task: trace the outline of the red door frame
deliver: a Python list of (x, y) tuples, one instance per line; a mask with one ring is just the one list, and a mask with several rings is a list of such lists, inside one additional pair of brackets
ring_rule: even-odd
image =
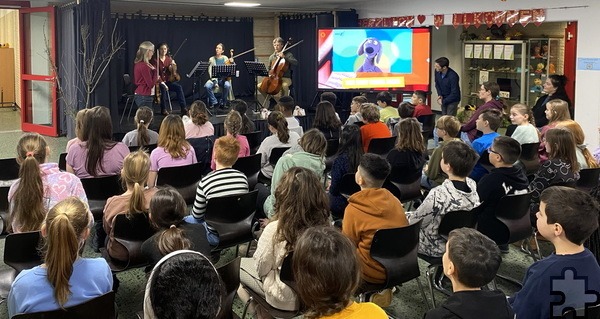
[(565, 38), (564, 59), (564, 74), (568, 80), (565, 86), (567, 96), (571, 99), (573, 107), (575, 104), (575, 93), (576, 71), (577, 42), (577, 21), (567, 22), (567, 26), (565, 29), (565, 33), (564, 40)]
[[(49, 16), (48, 26), (49, 30), (49, 38), (51, 51), (50, 53), (51, 63), (55, 64), (56, 58), (55, 7), (36, 7), (34, 8), (25, 8), (19, 9), (19, 15), (21, 51), (21, 101), (22, 105), (21, 112), (21, 130), (29, 132), (35, 132), (49, 136), (58, 136), (59, 127), (58, 118), (57, 95), (55, 82), (56, 74), (45, 75), (25, 74), (25, 70), (28, 63), (26, 54), (29, 43), (26, 43), (25, 32), (30, 32), (24, 26), (24, 22), (23, 15), (38, 12), (46, 12)], [(52, 106), (52, 126), (40, 125), (31, 123), (31, 119), (28, 118), (28, 107), (31, 102), (27, 96), (27, 81), (35, 81), (52, 82), (51, 96)]]

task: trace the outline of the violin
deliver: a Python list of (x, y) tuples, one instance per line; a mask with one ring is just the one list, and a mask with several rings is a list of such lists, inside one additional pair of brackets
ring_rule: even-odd
[[(180, 80), (181, 78), (177, 71), (177, 66), (173, 61), (167, 69), (166, 72), (168, 76), (168, 81), (171, 82), (176, 82)], [(184, 44), (186, 43), (187, 39), (188, 38), (185, 38), (176, 51), (171, 57), (172, 62), (175, 56), (176, 56), (179, 51), (183, 45)]]
[[(229, 61), (234, 58), (234, 49), (230, 49), (230, 59), (227, 59), (225, 63), (227, 65), (233, 64), (234, 63)], [(226, 81), (229, 81), (231, 84), (232, 79), (231, 77), (227, 77)]]
[[(281, 90), (283, 82), (282, 78), (285, 73), (289, 68), (289, 62), (286, 61), (284, 57), (278, 57), (278, 59), (273, 62), (269, 71), (269, 75), (262, 80), (260, 88), (261, 92), (271, 95), (278, 94)], [(280, 52), (283, 53), (288, 50), (303, 42), (303, 39), (293, 45), (289, 45), (290, 41), (287, 42), (284, 47)]]

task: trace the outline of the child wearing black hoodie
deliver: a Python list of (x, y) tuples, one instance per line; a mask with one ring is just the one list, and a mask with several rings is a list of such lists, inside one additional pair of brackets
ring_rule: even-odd
[(492, 146), (487, 150), (489, 154), (489, 161), (494, 167), (491, 172), (482, 178), (477, 185), (477, 192), (482, 203), (479, 208), (480, 210), (477, 229), (482, 233), (495, 241), (503, 252), (508, 252), (507, 238), (504, 236), (503, 225), (495, 217), (495, 213), (499, 200), (505, 195), (526, 193), (528, 190), (529, 182), (525, 173), (520, 167), (512, 165), (520, 158), (521, 148), (519, 142), (510, 137), (504, 136), (499, 136), (494, 139)]
[(460, 228), (450, 232), (442, 260), (444, 273), (451, 281), (454, 293), (440, 306), (427, 312), (423, 318), (428, 319), (449, 319), (453, 318), (468, 319), (477, 319), (481, 318), (492, 319), (511, 319), (516, 317), (503, 292), (482, 290), (479, 288), (486, 285), (494, 278), (502, 260), (500, 252), (496, 244), (491, 240), (474, 229), (466, 228)]

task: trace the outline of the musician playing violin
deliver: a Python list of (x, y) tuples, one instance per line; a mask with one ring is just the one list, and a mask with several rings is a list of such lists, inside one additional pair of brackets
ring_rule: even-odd
[[(224, 77), (218, 78), (212, 76), (212, 67), (216, 65), (222, 65), (234, 62), (233, 58), (229, 58), (223, 54), (224, 48), (222, 43), (217, 43), (215, 50), (215, 55), (210, 58), (209, 61), (208, 73), (210, 78), (205, 84), (205, 88), (209, 97), (210, 108), (212, 108), (219, 104), (222, 106), (226, 105), (230, 97), (231, 93), (231, 82)], [(214, 93), (215, 89), (220, 87), (222, 92), (222, 99), (221, 103), (217, 100)]]
[[(273, 40), (274, 53), (269, 57), (269, 66), (273, 67), (272, 66), (280, 57), (285, 59), (287, 63), (291, 66), (295, 66), (299, 63), (290, 51), (282, 52), (285, 43), (284, 38), (278, 37)], [(291, 72), (291, 67), (283, 73), (281, 93), (282, 96), (289, 96), (290, 89), (288, 88), (292, 85)], [(258, 88), (259, 91), (264, 98), (266, 98), (266, 94), (260, 90), (261, 83), (259, 83)]]
[[(175, 92), (177, 96), (177, 100), (180, 106), (182, 115), (187, 114), (187, 110), (185, 97), (183, 89), (181, 85), (175, 81), (171, 81), (172, 79), (171, 75), (176, 69), (176, 64), (174, 59), (169, 54), (169, 46), (165, 43), (161, 43), (158, 47), (158, 55), (159, 59), (158, 63), (159, 75), (161, 79), (167, 86), (162, 85), (160, 86), (161, 92), (161, 113), (164, 115), (168, 115), (167, 107), (169, 104), (167, 90)], [(156, 65), (156, 61), (153, 57), (152, 65)]]

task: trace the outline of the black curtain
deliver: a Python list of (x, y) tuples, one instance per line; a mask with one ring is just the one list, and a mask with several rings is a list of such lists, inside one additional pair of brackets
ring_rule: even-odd
[(286, 15), (280, 16), (279, 25), (281, 37), (286, 40), (291, 37), (294, 43), (304, 39), (304, 42), (290, 50), (298, 60), (298, 65), (293, 70), (293, 92), (297, 96), (294, 96), (296, 103), (306, 109), (311, 110), (314, 106), (313, 100), (317, 93), (317, 18), (315, 14), (303, 15)]
[[(175, 54), (180, 45), (185, 41), (174, 58), (177, 62), (178, 72), (181, 76), (180, 84), (182, 85), (187, 98), (191, 100), (194, 81), (186, 76), (198, 61), (206, 61), (215, 54), (215, 48), (218, 43), (224, 44), (225, 54), (229, 57), (230, 49), (234, 49), (234, 55), (254, 47), (252, 18), (185, 17), (128, 15), (115, 15), (112, 19), (118, 19), (118, 29), (120, 33), (127, 41), (125, 48), (117, 60), (118, 83), (122, 83), (122, 75), (127, 73), (133, 76), (133, 70), (134, 60), (139, 44), (144, 41), (151, 41), (158, 50), (158, 45), (164, 42), (168, 44), (172, 55)], [(250, 96), (254, 94), (253, 84), (254, 79), (248, 75), (243, 61), (255, 61), (254, 51), (235, 59), (240, 77), (233, 77), (233, 88), (235, 96)], [(203, 86), (209, 76), (205, 74), (200, 80), (196, 89), (197, 94), (204, 93)], [(194, 97), (199, 99), (199, 94)]]

